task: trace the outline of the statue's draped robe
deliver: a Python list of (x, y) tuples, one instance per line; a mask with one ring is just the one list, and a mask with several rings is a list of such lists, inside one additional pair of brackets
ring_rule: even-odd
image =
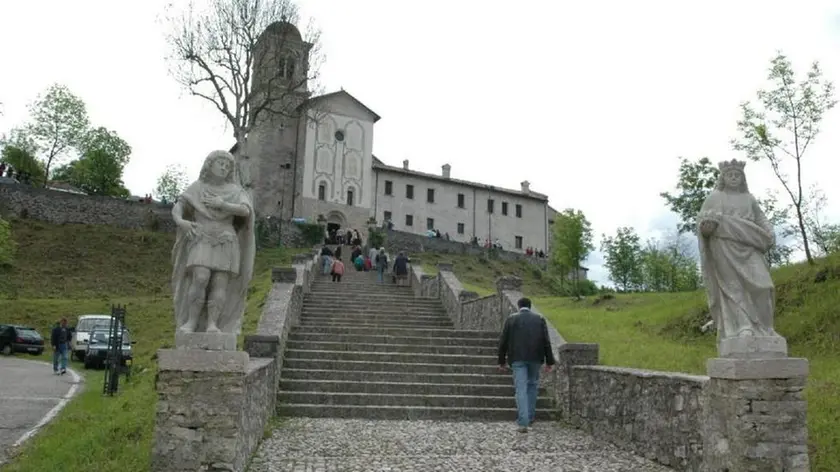
[[(250, 211), (247, 217), (234, 217), (233, 225), (238, 243), (238, 273), (229, 272), (229, 279), (227, 287), (227, 296), (221, 310), (217, 325), (222, 332), (239, 334), (244, 313), (248, 288), (253, 272), (253, 266), (256, 249), (254, 228), (255, 222), (253, 205), (247, 192), (238, 185), (228, 184), (217, 187), (211, 187), (199, 180), (190, 185), (180, 197), (179, 204), (183, 205), (184, 219), (195, 222), (194, 214), (199, 213), (210, 219), (218, 221), (225, 217), (225, 213), (205, 206), (202, 202), (204, 193), (220, 197), (228, 203), (245, 205)], [(172, 285), (174, 302), (176, 329), (188, 321), (191, 302), (188, 295), (191, 281), (191, 274), (187, 262), (195, 244), (185, 231), (178, 227), (172, 254), (173, 264)], [(206, 303), (200, 316), (197, 331), (202, 331), (206, 329), (207, 310)]]
[[(775, 336), (773, 321), (775, 292), (765, 254), (773, 245), (775, 238), (772, 227), (752, 194), (714, 190), (703, 203), (697, 222), (702, 274), (707, 293), (711, 315), (717, 326), (719, 340), (750, 334), (747, 330), (751, 330), (753, 336)], [(718, 228), (707, 239), (699, 231), (700, 224), (707, 219), (718, 221)]]

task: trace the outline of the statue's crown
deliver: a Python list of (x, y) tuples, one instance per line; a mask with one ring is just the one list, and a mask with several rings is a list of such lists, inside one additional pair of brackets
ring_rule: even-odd
[(729, 170), (737, 170), (743, 172), (746, 162), (744, 161), (739, 161), (735, 159), (730, 160), (732, 161), (723, 161), (719, 163), (719, 169), (722, 174)]

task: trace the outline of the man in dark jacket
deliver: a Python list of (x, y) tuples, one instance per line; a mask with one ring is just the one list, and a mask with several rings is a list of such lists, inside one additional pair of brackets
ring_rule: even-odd
[(71, 334), (68, 327), (66, 318), (62, 318), (57, 326), (54, 327), (51, 333), (51, 345), (53, 349), (53, 369), (55, 374), (66, 374), (68, 347)]
[(523, 298), (518, 301), (519, 312), (509, 316), (505, 323), (500, 339), (498, 353), (499, 369), (506, 371), (509, 365), (513, 372), (515, 388), (515, 396), (518, 412), (517, 422), (521, 433), (528, 432), (528, 427), (534, 422), (541, 366), (545, 362), (545, 372), (550, 372), (555, 363), (545, 318), (531, 311), (531, 301), (527, 298)]

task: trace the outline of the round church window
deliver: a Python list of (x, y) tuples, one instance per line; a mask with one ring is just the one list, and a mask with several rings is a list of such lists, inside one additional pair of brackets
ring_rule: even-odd
[(341, 142), (344, 140), (345, 136), (343, 131), (341, 130), (339, 130), (335, 132), (335, 139), (340, 142)]

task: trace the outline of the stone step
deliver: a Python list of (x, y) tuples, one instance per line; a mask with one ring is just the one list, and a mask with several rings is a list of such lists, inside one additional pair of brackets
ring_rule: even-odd
[(429, 395), (446, 396), (469, 396), (514, 397), (515, 388), (511, 385), (475, 384), (463, 384), (447, 383), (443, 384), (425, 383), (390, 382), (326, 380), (317, 380), (281, 379), (280, 386), (280, 391), (293, 392), (350, 393), (385, 394)]
[(315, 370), (284, 368), (282, 370), (282, 380), (321, 381), (374, 382), (393, 382), (447, 384), (486, 385), (512, 386), (512, 376), (508, 374), (497, 372), (493, 374), (459, 373), (425, 373), (403, 372), (377, 372), (353, 370), (333, 370), (319, 369)]
[(371, 297), (376, 296), (387, 296), (394, 295), (408, 297), (415, 297), (414, 293), (412, 289), (393, 286), (373, 285), (355, 286), (351, 286), (341, 283), (336, 284), (324, 285), (314, 284), (310, 290), (310, 294), (331, 295), (354, 295)]
[(373, 308), (382, 307), (400, 307), (411, 308), (434, 309), (443, 309), (441, 302), (437, 300), (429, 300), (419, 299), (412, 297), (384, 297), (374, 300), (361, 296), (338, 296), (334, 295), (326, 296), (311, 296), (307, 295), (304, 299), (304, 305), (309, 306), (323, 306), (328, 307), (350, 305), (360, 305), (369, 306)]
[(312, 312), (329, 314), (330, 313), (354, 315), (352, 314), (367, 315), (391, 315), (395, 313), (425, 317), (445, 317), (445, 313), (442, 308), (404, 307), (376, 306), (346, 303), (336, 306), (314, 306), (307, 302), (303, 306), (302, 313)]
[(478, 355), (440, 354), (393, 352), (356, 352), (301, 349), (286, 349), (285, 357), (289, 359), (311, 359), (325, 361), (329, 360), (356, 361), (375, 363), (380, 362), (401, 363), (407, 371), (410, 364), (424, 364), (428, 363), (435, 364), (462, 365), (487, 365), (496, 368), (496, 357), (491, 355)]
[(389, 328), (422, 328), (427, 327), (432, 328), (436, 327), (440, 328), (453, 327), (451, 322), (430, 323), (426, 322), (415, 323), (409, 322), (400, 322), (396, 321), (390, 322), (381, 321), (353, 322), (352, 320), (340, 319), (335, 319), (328, 321), (321, 319), (303, 318), (299, 321), (301, 326), (327, 326), (350, 327), (362, 327), (370, 329)]
[[(286, 404), (354, 405), (387, 406), (413, 406), (446, 407), (503, 408), (516, 408), (514, 396), (429, 395), (421, 394), (392, 394), (378, 393), (374, 394), (345, 392), (291, 391), (280, 390), (277, 395), (278, 402)], [(549, 398), (542, 397), (537, 399), (537, 408), (546, 409), (552, 406)]]
[(345, 313), (313, 311), (306, 311), (301, 313), (301, 320), (306, 320), (310, 321), (318, 319), (326, 321), (345, 321), (350, 324), (359, 323), (372, 323), (372, 324), (397, 322), (402, 323), (422, 324), (427, 323), (430, 325), (447, 325), (451, 324), (451, 320), (445, 316), (437, 315), (425, 315), (405, 314), (397, 312), (373, 314), (361, 313)]
[(339, 370), (373, 372), (444, 374), (463, 374), (498, 375), (499, 371), (494, 360), (491, 364), (429, 363), (406, 363), (400, 360), (394, 361), (381, 360), (381, 361), (350, 359), (343, 358), (339, 359), (309, 358), (291, 357), (287, 356), (284, 360), (283, 368), (313, 370), (317, 369), (328, 370)]
[(348, 343), (338, 342), (316, 342), (296, 341), (290, 340), (287, 343), (287, 349), (337, 351), (354, 352), (385, 352), (437, 354), (475, 355), (492, 356), (497, 353), (497, 348), (489, 347), (463, 346), (453, 346), (398, 344), (380, 344), (360, 343), (352, 342)]
[[(356, 418), (390, 420), (439, 420), (462, 421), (515, 421), (517, 413), (516, 408), (484, 408), (466, 407), (462, 408), (446, 407), (427, 407), (368, 405), (332, 405), (310, 404), (287, 404), (277, 403), (277, 415), (283, 417), (336, 418)], [(552, 419), (552, 411), (545, 409), (536, 409), (536, 419), (546, 421)]]
[(408, 328), (402, 327), (377, 329), (375, 332), (371, 332), (367, 327), (362, 327), (349, 325), (347, 326), (312, 326), (314, 325), (304, 326), (298, 325), (291, 328), (291, 333), (296, 333), (300, 332), (324, 334), (365, 335), (373, 334), (391, 336), (424, 337), (431, 337), (440, 338), (447, 337), (452, 338), (491, 339), (497, 342), (501, 333), (490, 331), (466, 330), (458, 330), (450, 328)]
[(498, 344), (498, 339), (483, 339), (450, 337), (392, 336), (377, 334), (333, 334), (298, 332), (292, 331), (288, 337), (288, 341), (315, 342), (331, 342), (369, 344), (391, 344), (437, 346), (471, 346), (496, 348)]

